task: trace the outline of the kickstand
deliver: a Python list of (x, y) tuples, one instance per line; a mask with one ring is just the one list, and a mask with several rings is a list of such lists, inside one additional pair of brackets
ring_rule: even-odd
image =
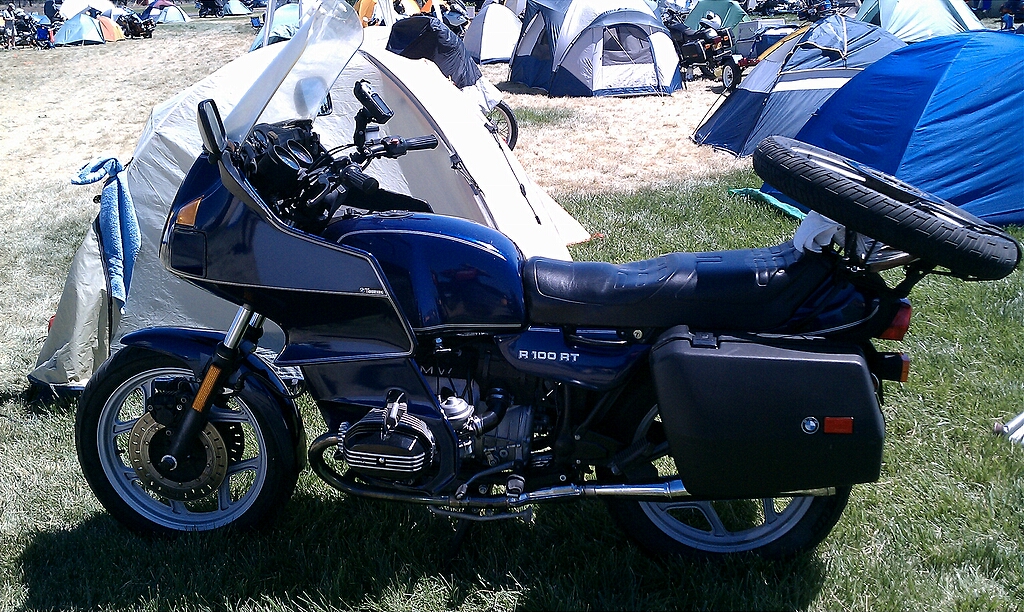
[(444, 561), (445, 570), (449, 568), (461, 551), (464, 541), (473, 527), (474, 521), (463, 519), (458, 519), (457, 521), (455, 533), (452, 538), (447, 551)]

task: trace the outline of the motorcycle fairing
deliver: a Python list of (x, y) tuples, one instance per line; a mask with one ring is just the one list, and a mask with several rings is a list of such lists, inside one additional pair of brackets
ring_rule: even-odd
[(458, 332), (485, 329), (522, 329), (526, 320), (525, 305), (520, 275), (523, 259), (516, 245), (503, 234), (487, 227), (461, 219), (435, 215), (393, 212), (345, 219), (329, 225), (323, 236), (337, 243), (371, 253), (383, 271), (390, 287), (414, 330), (418, 333)]
[[(161, 243), (161, 259), (170, 272), (237, 304), (248, 304), (281, 326), (288, 338), (278, 363), (290, 365), (305, 363), (411, 355), (416, 342), (374, 259), (365, 252), (332, 243), (286, 226), (270, 211), (226, 157), (220, 164), (221, 187), (210, 173), (218, 171), (203, 154), (192, 167), (176, 197)], [(189, 205), (195, 208), (184, 214)]]

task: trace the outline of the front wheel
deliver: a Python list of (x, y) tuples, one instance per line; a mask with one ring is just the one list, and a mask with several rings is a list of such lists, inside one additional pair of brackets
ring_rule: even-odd
[(277, 404), (257, 380), (248, 378), (244, 388), (211, 406), (208, 423), (174, 470), (166, 470), (158, 464), (168, 447), (176, 411), (187, 410), (198, 383), (192, 370), (179, 360), (151, 351), (128, 347), (123, 349), (97, 371), (81, 397), (76, 418), (76, 446), (84, 475), (101, 503), (114, 517), (133, 530), (150, 533), (170, 533), (211, 530), (231, 525), (250, 528), (264, 523), (291, 496), (299, 471), (289, 432)]
[(503, 101), (497, 104), (487, 115), (487, 120), (495, 127), (497, 135), (503, 139), (509, 149), (514, 149), (518, 138), (518, 124), (512, 109)]
[[(753, 553), (768, 559), (785, 558), (813, 548), (823, 540), (838, 521), (847, 504), (851, 487), (841, 487), (832, 496), (814, 497), (810, 496), (717, 501), (694, 501), (683, 498), (667, 502), (646, 502), (609, 499), (605, 501), (617, 524), (647, 553), (656, 556), (721, 557), (742, 553)], [(676, 477), (676, 466), (667, 452), (627, 471), (629, 480), (637, 482), (658, 481)], [(649, 410), (635, 427), (634, 443), (646, 439), (655, 447), (664, 447), (664, 432), (655, 406)]]

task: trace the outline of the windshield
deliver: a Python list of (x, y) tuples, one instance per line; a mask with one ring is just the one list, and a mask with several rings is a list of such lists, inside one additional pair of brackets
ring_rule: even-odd
[(273, 46), (281, 49), (266, 49), (260, 52), (277, 53), (266, 68), (224, 120), (227, 137), (235, 141), (242, 141), (256, 123), (290, 119), (314, 119), (330, 88), (355, 53), (362, 41), (362, 29), (358, 16), (344, 0), (312, 0), (308, 5), (300, 28), (288, 42)]

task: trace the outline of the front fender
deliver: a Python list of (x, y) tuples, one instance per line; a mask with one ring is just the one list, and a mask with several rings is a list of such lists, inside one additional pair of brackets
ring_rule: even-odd
[[(162, 327), (142, 329), (125, 335), (119, 340), (123, 346), (147, 350), (177, 358), (186, 363), (200, 379), (206, 364), (224, 337), (224, 333), (208, 330), (185, 328)], [(277, 404), (290, 431), (299, 465), (304, 467), (306, 463), (306, 435), (299, 410), (294, 401), (288, 397), (292, 393), (273, 369), (264, 361), (253, 353), (248, 353), (232, 378), (243, 376), (248, 380), (256, 379), (256, 386), (261, 382), (274, 387), (266, 391)], [(249, 373), (257, 375), (250, 379)]]

